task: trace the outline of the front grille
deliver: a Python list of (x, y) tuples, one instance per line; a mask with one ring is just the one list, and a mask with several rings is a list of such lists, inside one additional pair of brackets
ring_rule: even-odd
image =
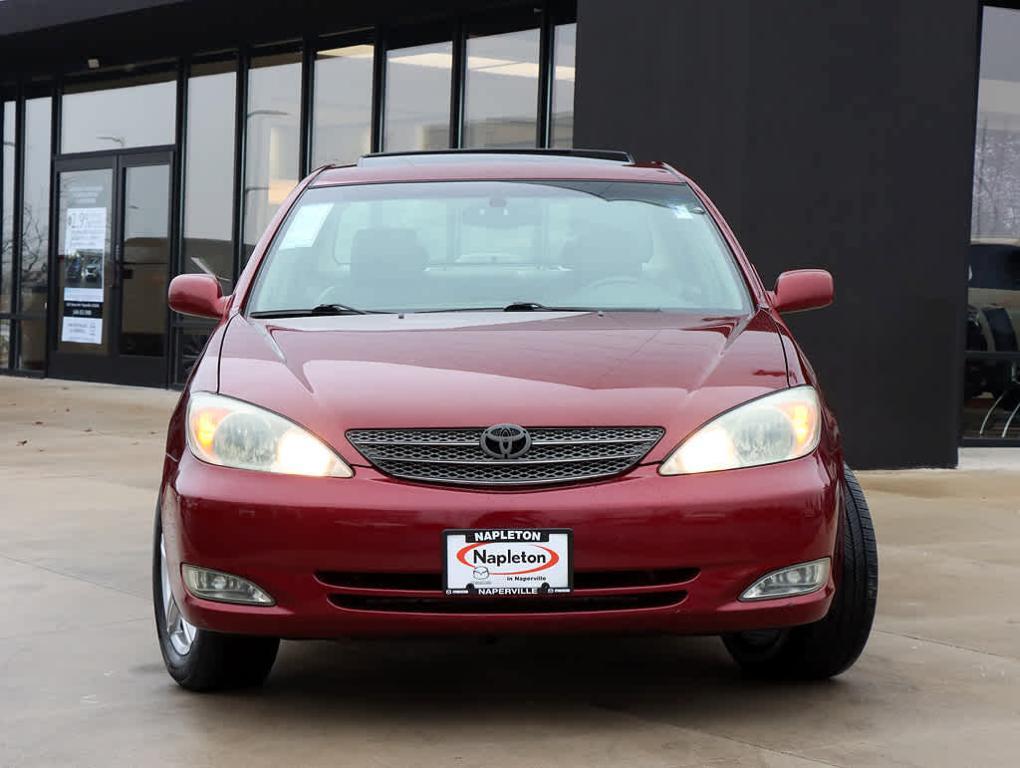
[(492, 458), (481, 449), (482, 428), (446, 429), (357, 429), (346, 432), (348, 440), (380, 471), (394, 477), (428, 483), (474, 485), (529, 485), (591, 481), (619, 474), (635, 466), (663, 435), (663, 429), (656, 427), (571, 427), (530, 429), (531, 448), (519, 458), (505, 459)]
[(574, 612), (597, 611), (601, 612), (668, 607), (678, 605), (686, 598), (686, 591), (624, 595), (596, 596), (571, 594), (538, 598), (516, 598), (510, 599), (428, 598), (390, 596), (383, 597), (352, 595), (329, 595), (329, 601), (335, 606), (349, 610), (415, 613), (472, 614), (568, 613)]

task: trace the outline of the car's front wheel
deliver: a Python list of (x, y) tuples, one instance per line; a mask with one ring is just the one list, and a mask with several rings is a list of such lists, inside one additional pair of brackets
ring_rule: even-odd
[(836, 591), (828, 614), (820, 621), (800, 627), (745, 632), (724, 636), (723, 640), (731, 655), (746, 672), (759, 676), (807, 679), (824, 679), (840, 674), (855, 662), (867, 642), (875, 612), (878, 584), (878, 562), (876, 541), (870, 513), (860, 485), (849, 467), (844, 467), (842, 557), (837, 559)]
[(261, 684), (270, 672), (276, 657), (280, 640), (273, 638), (221, 634), (198, 628), (188, 622), (180, 611), (172, 592), (160, 516), (157, 510), (155, 528), (152, 582), (157, 635), (167, 671), (181, 687), (194, 691), (208, 691), (247, 687)]

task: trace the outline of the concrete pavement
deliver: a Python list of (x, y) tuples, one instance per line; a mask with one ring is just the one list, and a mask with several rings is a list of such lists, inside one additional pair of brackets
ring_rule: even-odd
[(515, 639), (488, 645), (474, 640), (286, 643), (264, 690), (201, 697), (181, 691), (164, 672), (154, 634), (149, 593), (151, 528), (166, 420), (177, 395), (164, 391), (0, 377), (0, 762), (0, 766), (421, 766), (627, 766), (1017, 766), (1020, 760), (1020, 470), (1001, 458), (967, 460), (968, 470), (861, 474), (876, 521), (881, 551), (880, 603), (876, 629), (860, 662), (842, 678), (825, 684), (777, 685), (743, 680), (715, 638)]

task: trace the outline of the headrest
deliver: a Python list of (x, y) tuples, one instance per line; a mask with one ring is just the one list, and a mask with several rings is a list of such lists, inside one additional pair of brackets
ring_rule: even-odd
[(352, 243), (351, 254), (351, 276), (396, 277), (418, 274), (424, 271), (428, 260), (428, 253), (418, 240), (414, 230), (407, 228), (375, 227), (357, 230)]

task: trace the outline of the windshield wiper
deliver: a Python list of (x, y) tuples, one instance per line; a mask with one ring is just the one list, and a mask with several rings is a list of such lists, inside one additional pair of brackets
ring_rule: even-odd
[(299, 309), (286, 309), (259, 311), (251, 312), (249, 316), (257, 318), (276, 318), (299, 317), (322, 315), (353, 315), (376, 314), (380, 312), (359, 309), (347, 305), (336, 303), (328, 304), (321, 304), (311, 308)]
[(547, 306), (537, 302), (521, 301), (509, 304), (501, 309), (505, 312), (597, 312), (601, 313), (609, 311), (618, 312), (634, 311), (649, 312), (658, 312), (662, 309), (651, 307), (646, 308), (638, 307), (634, 308), (616, 307), (609, 309), (593, 307), (567, 306)]
[(415, 313), (455, 313), (478, 312), (594, 312), (599, 310), (590, 307), (562, 306), (548, 306), (537, 302), (525, 301), (517, 301), (504, 306), (476, 307), (460, 307), (414, 310)]
[(517, 301), (509, 304), (502, 308), (504, 312), (518, 312), (541, 311), (549, 311), (554, 309), (537, 302), (529, 301)]

